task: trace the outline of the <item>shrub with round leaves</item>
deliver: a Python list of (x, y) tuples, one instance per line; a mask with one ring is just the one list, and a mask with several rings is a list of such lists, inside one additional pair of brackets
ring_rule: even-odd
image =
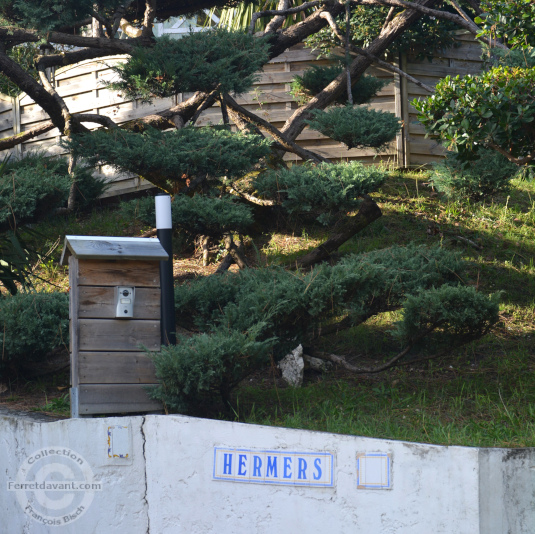
[(435, 94), (424, 100), (416, 100), (411, 103), (419, 112), (418, 118), (432, 137), (442, 140), (449, 147), (456, 148), (461, 158), (472, 159), (480, 147), (492, 148), (519, 164), (528, 163), (535, 155), (535, 69), (527, 69), (503, 67), (496, 67), (479, 76), (446, 77), (437, 84)]

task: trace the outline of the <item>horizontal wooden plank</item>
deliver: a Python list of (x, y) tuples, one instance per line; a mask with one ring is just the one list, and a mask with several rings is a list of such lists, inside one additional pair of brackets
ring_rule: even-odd
[(81, 319), (78, 321), (79, 327), (79, 338), (78, 347), (79, 351), (143, 351), (143, 347), (152, 351), (160, 350), (161, 344), (160, 321), (128, 319)]
[[(116, 289), (112, 287), (79, 286), (79, 303), (78, 318), (99, 318), (103, 319), (116, 317)], [(149, 319), (160, 320), (160, 290), (156, 288), (135, 288), (135, 295), (133, 317), (136, 319)]]
[(138, 352), (79, 352), (78, 357), (78, 362), (79, 384), (153, 384), (157, 382), (155, 373), (155, 369), (153, 361), (147, 354)]
[(139, 287), (159, 287), (160, 282), (159, 277), (159, 263), (154, 261), (130, 261), (108, 260), (104, 262), (97, 260), (80, 260), (78, 263), (78, 285), (106, 286), (115, 286), (119, 285)]
[(79, 411), (80, 415), (125, 413), (155, 411), (163, 409), (160, 403), (149, 398), (146, 390), (146, 386), (135, 384), (130, 385), (81, 385), (78, 389), (78, 393)]

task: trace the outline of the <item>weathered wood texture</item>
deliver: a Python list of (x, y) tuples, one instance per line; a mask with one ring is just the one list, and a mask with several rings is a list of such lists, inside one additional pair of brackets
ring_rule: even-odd
[(127, 319), (79, 319), (79, 351), (144, 351), (143, 346), (152, 351), (159, 350), (161, 343), (160, 336), (160, 321)]
[(154, 268), (156, 262), (144, 261), (108, 261), (104, 263), (97, 260), (85, 260), (78, 262), (78, 284), (89, 286), (110, 286), (114, 287), (119, 285), (141, 287), (159, 287), (159, 271)]
[(80, 415), (107, 414), (134, 412), (141, 412), (161, 410), (162, 407), (160, 403), (149, 398), (147, 392), (145, 385), (137, 384), (120, 384), (106, 385), (81, 385), (78, 389), (80, 411)]
[[(81, 286), (79, 289), (79, 319), (86, 319), (93, 318), (108, 319), (116, 318), (116, 291), (114, 287)], [(138, 288), (135, 289), (135, 297), (133, 314), (136, 319), (143, 319), (160, 320), (160, 290), (157, 288)]]
[[(160, 404), (149, 399), (143, 385), (156, 384), (155, 367), (145, 349), (156, 352), (161, 348), (159, 261), (111, 260), (80, 260), (75, 253), (69, 257), (71, 338), (71, 412), (74, 417), (96, 414), (151, 411), (162, 409)], [(120, 285), (135, 287), (133, 319), (116, 318), (117, 289)]]
[[(367, 164), (385, 160), (396, 166), (415, 166), (424, 165), (441, 157), (444, 150), (433, 141), (425, 138), (423, 130), (410, 103), (415, 98), (428, 95), (414, 84), (398, 79), (392, 73), (381, 68), (371, 67), (368, 73), (392, 82), (381, 91), (371, 103), (371, 108), (394, 112), (403, 120), (404, 130), (397, 141), (378, 156), (373, 150), (350, 150), (318, 133), (307, 129), (297, 139), (298, 144), (333, 160), (361, 160)], [(96, 60), (91, 60), (57, 70), (54, 75), (54, 83), (58, 92), (65, 100), (71, 111), (94, 113), (108, 116), (120, 123), (163, 110), (189, 97), (189, 94), (179, 94), (172, 98), (155, 100), (152, 104), (126, 100), (119, 92), (106, 89), (102, 82), (111, 80), (114, 75), (108, 65), (121, 61), (125, 56), (114, 56)], [(295, 75), (301, 75), (312, 63), (321, 64), (326, 60), (317, 61), (315, 54), (299, 45), (283, 53), (265, 66), (252, 91), (237, 98), (238, 102), (279, 128), (298, 106), (289, 93), (290, 83)], [(481, 67), (481, 49), (470, 33), (457, 31), (459, 47), (436, 52), (431, 60), (417, 61), (413, 58), (400, 58), (408, 73), (433, 87), (441, 77), (478, 73)], [(23, 94), (15, 99), (0, 96), (0, 138), (29, 129), (49, 118), (28, 96)], [(111, 167), (101, 166), (98, 172), (111, 184), (105, 196), (127, 193), (150, 187), (149, 183), (137, 176), (116, 173)], [(58, 144), (59, 131), (55, 129), (24, 143), (12, 151), (17, 154), (40, 148), (50, 154), (60, 154), (65, 152)], [(215, 106), (202, 113), (198, 125), (217, 124), (221, 122), (221, 110)], [(285, 154), (288, 161), (299, 161), (298, 157), (292, 154)]]
[(152, 384), (156, 383), (156, 379), (154, 365), (149, 356), (144, 353), (136, 352), (106, 352), (79, 352), (79, 384)]

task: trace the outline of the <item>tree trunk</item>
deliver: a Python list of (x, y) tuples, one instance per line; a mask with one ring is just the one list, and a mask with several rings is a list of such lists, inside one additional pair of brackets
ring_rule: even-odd
[(341, 225), (335, 228), (327, 240), (312, 251), (296, 261), (296, 267), (305, 268), (327, 259), (334, 252), (344, 243), (349, 239), (361, 231), (378, 218), (381, 217), (382, 213), (378, 205), (367, 195), (358, 212), (355, 216), (351, 217)]

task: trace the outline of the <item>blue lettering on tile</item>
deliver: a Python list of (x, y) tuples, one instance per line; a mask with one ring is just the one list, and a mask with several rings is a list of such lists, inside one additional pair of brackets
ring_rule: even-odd
[(214, 447), (213, 480), (220, 480), (247, 483), (274, 484), (319, 487), (334, 487), (334, 454), (329, 452), (292, 452), (285, 450), (255, 450), (236, 448)]
[(286, 479), (291, 478), (291, 464), (292, 458), (290, 457), (284, 457), (284, 473), (283, 477)]
[(228, 474), (231, 475), (232, 456), (233, 455), (229, 453), (225, 453), (224, 456), (224, 474)]
[(248, 456), (244, 454), (240, 454), (239, 457), (239, 462), (238, 475), (241, 476), (245, 476), (246, 474), (246, 469), (243, 469), (243, 472), (241, 468), (245, 468), (247, 457)]
[(267, 471), (266, 476), (269, 477), (273, 477), (277, 478), (277, 457), (272, 457), (268, 456), (267, 459)]
[(256, 455), (252, 458), (254, 459), (253, 468), (253, 477), (262, 477), (261, 473), (262, 461), (261, 457)]

